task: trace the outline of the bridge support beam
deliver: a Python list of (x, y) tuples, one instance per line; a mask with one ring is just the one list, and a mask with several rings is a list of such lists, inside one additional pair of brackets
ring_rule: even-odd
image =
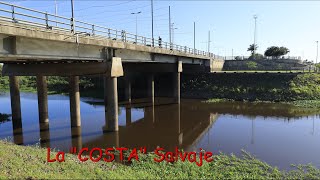
[(155, 97), (154, 84), (154, 75), (152, 74), (151, 73), (148, 77), (147, 93), (149, 101), (152, 102), (153, 105), (155, 101), (155, 99), (154, 95)]
[(131, 123), (132, 118), (131, 107), (126, 107), (126, 126), (130, 125)]
[(19, 87), (19, 78), (16, 76), (9, 76), (10, 93), (11, 101), (12, 120), (12, 122), (13, 128), (14, 130), (22, 128), (21, 110), (20, 96)]
[(72, 127), (71, 130), (72, 146), (78, 148), (76, 149), (81, 149), (82, 147), (82, 132), (81, 127)]
[(47, 122), (43, 123), (40, 123), (40, 143), (41, 147), (50, 147), (50, 132), (49, 123)]
[(48, 105), (47, 90), (47, 86), (46, 77), (44, 76), (37, 76), (37, 85), (38, 103), (39, 119), (39, 123), (45, 123), (49, 122), (48, 115)]
[(131, 82), (129, 77), (125, 79), (125, 99), (129, 102), (127, 103), (131, 103)]
[(80, 100), (79, 83), (79, 76), (70, 76), (69, 80), (70, 90), (70, 95), (69, 93), (70, 99), (70, 107), (71, 123), (71, 127), (77, 127), (81, 126), (80, 106)]
[(173, 95), (174, 103), (176, 103), (180, 104), (180, 76), (181, 76), (180, 72), (176, 72), (178, 73), (173, 73)]
[(181, 91), (180, 89), (181, 83), (180, 81), (182, 69), (182, 61), (178, 61), (177, 64), (177, 72), (173, 73), (173, 94), (174, 102), (180, 104), (180, 91)]
[(110, 49), (105, 49), (107, 63), (110, 71), (105, 75), (104, 80), (105, 96), (104, 94), (105, 106), (105, 110), (106, 126), (102, 128), (104, 132), (117, 132), (118, 130), (118, 96), (117, 81), (117, 77), (123, 76), (123, 70), (122, 65), (121, 58), (117, 57), (113, 57), (115, 53), (113, 49), (109, 48)]
[(118, 131), (118, 100), (117, 81), (117, 77), (104, 77), (105, 95), (105, 114), (107, 122), (106, 121), (106, 126), (104, 129), (104, 131), (110, 132), (114, 131)]

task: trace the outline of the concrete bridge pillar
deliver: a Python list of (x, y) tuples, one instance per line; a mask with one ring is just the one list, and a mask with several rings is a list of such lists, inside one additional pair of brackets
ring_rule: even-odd
[(16, 129), (22, 128), (21, 111), (20, 95), (19, 88), (19, 78), (16, 76), (9, 76), (10, 93), (11, 101), (12, 120), (12, 122), (14, 131)]
[(82, 147), (82, 132), (81, 127), (72, 127), (71, 130), (72, 146), (78, 148), (76, 149), (81, 149)]
[(127, 103), (131, 103), (131, 81), (129, 77), (125, 79), (125, 99), (129, 102)]
[(178, 141), (179, 145), (182, 145), (183, 141), (183, 134), (181, 130), (181, 104), (179, 103), (175, 105), (175, 116), (177, 120), (177, 125), (178, 137)]
[(154, 103), (152, 103), (152, 106), (145, 107), (144, 110), (144, 117), (145, 121), (146, 121), (153, 124), (155, 123), (155, 110)]
[(148, 97), (152, 103), (153, 105), (155, 101), (155, 99), (154, 95), (155, 97), (154, 84), (154, 74), (150, 74), (148, 77), (148, 82), (147, 91)]
[(105, 103), (105, 110), (106, 126), (102, 128), (104, 132), (114, 132), (118, 131), (118, 99), (117, 78), (124, 75), (122, 65), (121, 58), (117, 57), (114, 57), (115, 54), (114, 49), (110, 49), (105, 49), (106, 57), (106, 62), (110, 68), (104, 78), (104, 83), (105, 93), (104, 97)]
[(117, 77), (104, 77), (105, 93), (105, 112), (107, 123), (106, 121), (106, 126), (104, 129), (104, 131), (118, 131), (118, 98), (117, 81)]
[(178, 73), (173, 73), (173, 94), (174, 102), (180, 104), (180, 75), (181, 77), (180, 72), (176, 72)]
[(48, 115), (48, 105), (47, 90), (47, 86), (46, 77), (44, 76), (37, 76), (37, 85), (38, 103), (39, 119), (39, 123), (45, 123), (49, 122)]
[(80, 106), (80, 100), (79, 83), (79, 76), (70, 76), (69, 80), (70, 90), (70, 95), (69, 93), (70, 99), (70, 107), (71, 123), (71, 127), (77, 127), (81, 126)]
[(126, 107), (126, 126), (130, 125), (131, 123), (132, 118), (131, 107)]
[(182, 69), (182, 61), (177, 61), (177, 72), (175, 73), (173, 73), (173, 94), (174, 102), (180, 104), (180, 86), (181, 84), (180, 80)]
[(40, 123), (40, 143), (41, 147), (50, 147), (50, 138), (49, 123), (47, 122), (45, 123)]
[(23, 130), (20, 126), (20, 128), (13, 128), (13, 140), (14, 144), (20, 145), (24, 144), (23, 134)]

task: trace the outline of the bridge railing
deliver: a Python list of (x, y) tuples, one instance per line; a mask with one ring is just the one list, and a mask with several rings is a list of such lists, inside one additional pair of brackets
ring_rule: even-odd
[(16, 23), (24, 24), (41, 28), (56, 30), (73, 33), (77, 35), (91, 36), (97, 38), (106, 38), (146, 46), (162, 48), (185, 53), (187, 54), (200, 55), (213, 58), (218, 57), (212, 53), (191, 48), (184, 46), (163, 41), (157, 38), (155, 39), (150, 38), (130, 33), (123, 30), (118, 30), (74, 19), (53, 14), (24, 7), (0, 1), (0, 20)]

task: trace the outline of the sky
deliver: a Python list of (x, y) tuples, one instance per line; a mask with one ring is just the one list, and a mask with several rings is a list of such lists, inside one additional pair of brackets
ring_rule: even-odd
[[(251, 54), (246, 50), (254, 41), (254, 32), (255, 22), (253, 16), (257, 14), (257, 25), (256, 42), (259, 48), (257, 52), (263, 54), (266, 49), (271, 46), (284, 46), (290, 49), (289, 56), (301, 56), (302, 58), (315, 61), (316, 57), (317, 46), (316, 41), (320, 39), (320, 1), (225, 1), (167, 0), (154, 0), (154, 38), (160, 37), (165, 41), (169, 41), (169, 16), (168, 7), (171, 6), (171, 20), (174, 24), (174, 43), (185, 46), (193, 47), (194, 43), (193, 34), (193, 23), (196, 22), (196, 49), (208, 50), (208, 33), (210, 30), (210, 51), (221, 56), (231, 56), (233, 51), (233, 56), (247, 56)], [(136, 28), (136, 15), (132, 15), (132, 13), (141, 11), (141, 14), (137, 15), (137, 30), (139, 35), (151, 37), (151, 0), (119, 0), (115, 1), (103, 0), (94, 1), (78, 0), (74, 0), (75, 19), (93, 23), (115, 29), (122, 30), (135, 34)], [(7, 0), (7, 2), (51, 13), (55, 13), (55, 0)], [(70, 0), (57, 0), (57, 15), (71, 17), (71, 5)]]

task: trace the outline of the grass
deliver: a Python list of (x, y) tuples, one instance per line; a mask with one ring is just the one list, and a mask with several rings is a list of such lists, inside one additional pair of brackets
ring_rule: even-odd
[(294, 105), (298, 107), (309, 108), (315, 108), (320, 109), (320, 100), (300, 100), (291, 102), (288, 103)]
[[(130, 166), (117, 163), (108, 163), (100, 162), (96, 163), (90, 162), (80, 162), (75, 155), (66, 154), (64, 163), (47, 163), (46, 158), (47, 150), (33, 146), (18, 146), (6, 141), (0, 141), (0, 179), (8, 178), (39, 179), (46, 179), (50, 178), (59, 179), (67, 179), (71, 178), (76, 179), (108, 178), (113, 179), (161, 179), (165, 178), (170, 179), (187, 179), (192, 178), (196, 179), (200, 178), (205, 179), (257, 179), (320, 179), (320, 170), (310, 165), (299, 165), (293, 170), (287, 172), (279, 170), (257, 159), (245, 152), (241, 158), (231, 155), (226, 155), (222, 154), (214, 156), (214, 161), (210, 163), (205, 163), (200, 167), (193, 163), (179, 161), (175, 163), (168, 163), (164, 161), (160, 163), (154, 162), (153, 159), (156, 156), (152, 153), (139, 155), (139, 162), (134, 160)], [(54, 156), (55, 152), (50, 155)]]

